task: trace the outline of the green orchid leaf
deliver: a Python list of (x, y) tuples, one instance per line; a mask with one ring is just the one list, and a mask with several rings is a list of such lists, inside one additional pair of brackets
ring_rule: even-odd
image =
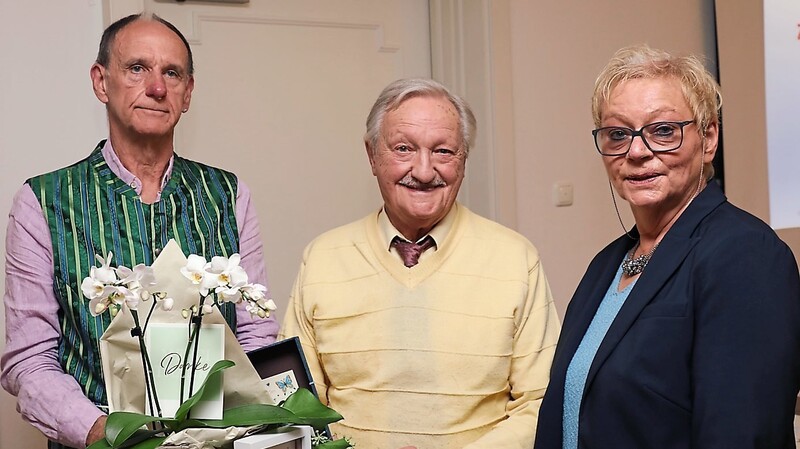
[(280, 407), (271, 405), (261, 404), (252, 404), (224, 410), (223, 420), (187, 420), (181, 423), (177, 431), (192, 427), (200, 427), (223, 428), (234, 426), (276, 425), (297, 422), (298, 418), (291, 412)]
[(165, 431), (167, 434), (175, 430), (179, 426), (180, 422), (174, 419), (170, 418), (162, 418), (158, 420), (160, 421), (160, 423), (166, 428)]
[(314, 446), (315, 449), (346, 449), (351, 447), (349, 442), (344, 439), (340, 439), (331, 441)]
[(105, 427), (106, 440), (110, 443), (112, 448), (118, 448), (134, 434), (134, 433), (145, 425), (160, 420), (160, 418), (137, 413), (120, 411), (111, 413), (108, 417)]
[(166, 439), (166, 437), (155, 437), (148, 439), (132, 446), (128, 449), (155, 449), (159, 447)]
[[(119, 445), (117, 449), (136, 448), (146, 448), (151, 446), (154, 440), (157, 444), (152, 447), (156, 447), (167, 437), (157, 437), (154, 435), (164, 434), (165, 430), (152, 430), (138, 429), (133, 435)], [(104, 438), (87, 447), (87, 449), (114, 449), (114, 447)], [(146, 442), (148, 444), (141, 445)]]
[(192, 419), (187, 419), (175, 423), (176, 426), (169, 428), (175, 432), (177, 432), (189, 428), (201, 428), (214, 427), (207, 424), (204, 420)]
[(152, 438), (146, 441), (143, 441), (129, 449), (156, 449), (157, 447), (161, 447), (161, 443), (168, 438), (164, 437), (159, 438)]
[[(145, 448), (149, 448), (153, 442), (159, 442), (166, 439), (165, 432), (163, 429), (154, 430), (144, 429), (139, 429), (130, 437), (117, 447), (114, 449), (126, 449)], [(151, 447), (157, 447), (158, 445)]]
[(88, 446), (87, 449), (111, 449), (112, 447), (104, 437), (103, 439), (99, 440), (96, 442)]
[(343, 419), (343, 416), (334, 410), (322, 404), (315, 395), (305, 388), (300, 388), (289, 396), (283, 404), (282, 407), (292, 412), (297, 416), (297, 420), (290, 424), (304, 424), (309, 425), (317, 429), (321, 429), (329, 424)]
[(182, 421), (186, 419), (192, 407), (198, 402), (199, 402), (203, 395), (205, 387), (210, 380), (215, 377), (220, 375), (220, 372), (235, 365), (234, 362), (227, 360), (220, 360), (213, 365), (206, 378), (195, 394), (185, 401), (181, 405), (175, 414), (175, 421)]

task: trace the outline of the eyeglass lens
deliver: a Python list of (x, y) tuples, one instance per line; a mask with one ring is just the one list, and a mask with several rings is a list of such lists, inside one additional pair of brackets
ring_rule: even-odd
[(682, 144), (684, 122), (657, 122), (645, 126), (638, 131), (625, 127), (607, 127), (598, 129), (595, 134), (595, 143), (602, 154), (613, 155), (626, 153), (631, 147), (633, 138), (638, 135), (642, 138), (646, 146), (653, 152), (676, 150)]

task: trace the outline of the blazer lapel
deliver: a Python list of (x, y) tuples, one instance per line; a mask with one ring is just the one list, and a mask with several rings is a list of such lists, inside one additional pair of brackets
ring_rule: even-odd
[(670, 239), (669, 241), (665, 238), (642, 274), (634, 286), (599, 347), (587, 376), (586, 386), (584, 391), (588, 391), (595, 376), (602, 365), (635, 322), (642, 310), (648, 305), (685, 258), (695, 244), (697, 239)]
[[(589, 389), (598, 371), (636, 320), (641, 312), (653, 299), (685, 259), (695, 244), (699, 241), (699, 237), (694, 236), (694, 230), (707, 215), (726, 200), (718, 186), (712, 183), (694, 200), (663, 238), (644, 272), (640, 276), (607, 333), (596, 354), (588, 374), (584, 392), (584, 396)], [(610, 280), (604, 283), (601, 299), (613, 279), (613, 275)], [(592, 310), (597, 311), (597, 305)]]
[(565, 324), (570, 322), (569, 326), (565, 326), (560, 337), (559, 346), (559, 352), (563, 357), (557, 357), (554, 363), (554, 371), (565, 372), (597, 311), (598, 307), (615, 275), (620, 262), (626, 253), (633, 245), (635, 241), (626, 236), (622, 236), (603, 250), (591, 264), (572, 297), (582, 299), (570, 304), (564, 319)]

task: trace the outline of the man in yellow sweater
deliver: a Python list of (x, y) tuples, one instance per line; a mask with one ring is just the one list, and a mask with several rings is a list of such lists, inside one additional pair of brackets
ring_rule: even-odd
[(383, 208), (360, 220), (320, 235), (306, 248), (281, 335), (300, 337), (321, 400), (343, 414), (344, 420), (330, 427), (340, 437), (348, 437), (359, 449), (532, 448), (540, 402), (545, 391), (559, 329), (554, 303), (536, 250), (528, 240), (509, 229), (473, 213), (456, 201), (470, 147), (474, 142), (476, 123), (468, 104), (438, 83), (423, 78), (394, 81), (380, 95), (367, 118), (366, 151), (384, 201)]

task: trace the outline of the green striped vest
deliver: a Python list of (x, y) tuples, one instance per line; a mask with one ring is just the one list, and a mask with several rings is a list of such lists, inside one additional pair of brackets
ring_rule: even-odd
[[(97, 317), (90, 315), (87, 299), (82, 295), (80, 285), (92, 266), (96, 265), (95, 255), (114, 254), (112, 265), (132, 267), (140, 263), (150, 265), (170, 239), (175, 239), (186, 254), (192, 253), (204, 256), (207, 260), (216, 255), (228, 256), (238, 251), (239, 237), (235, 214), (235, 202), (238, 184), (235, 174), (175, 156), (171, 175), (158, 202), (149, 205), (141, 203), (134, 189), (126, 184), (111, 171), (100, 152), (106, 142), (102, 140), (87, 158), (71, 166), (27, 180), (40, 203), (52, 236), (54, 271), (54, 290), (60, 305), (59, 318), (62, 336), (59, 342), (58, 357), (63, 370), (75, 377), (89, 399), (99, 406), (108, 404), (99, 356), (99, 339), (111, 321), (109, 311)], [(222, 312), (232, 329), (236, 328), (235, 307), (227, 302)]]

